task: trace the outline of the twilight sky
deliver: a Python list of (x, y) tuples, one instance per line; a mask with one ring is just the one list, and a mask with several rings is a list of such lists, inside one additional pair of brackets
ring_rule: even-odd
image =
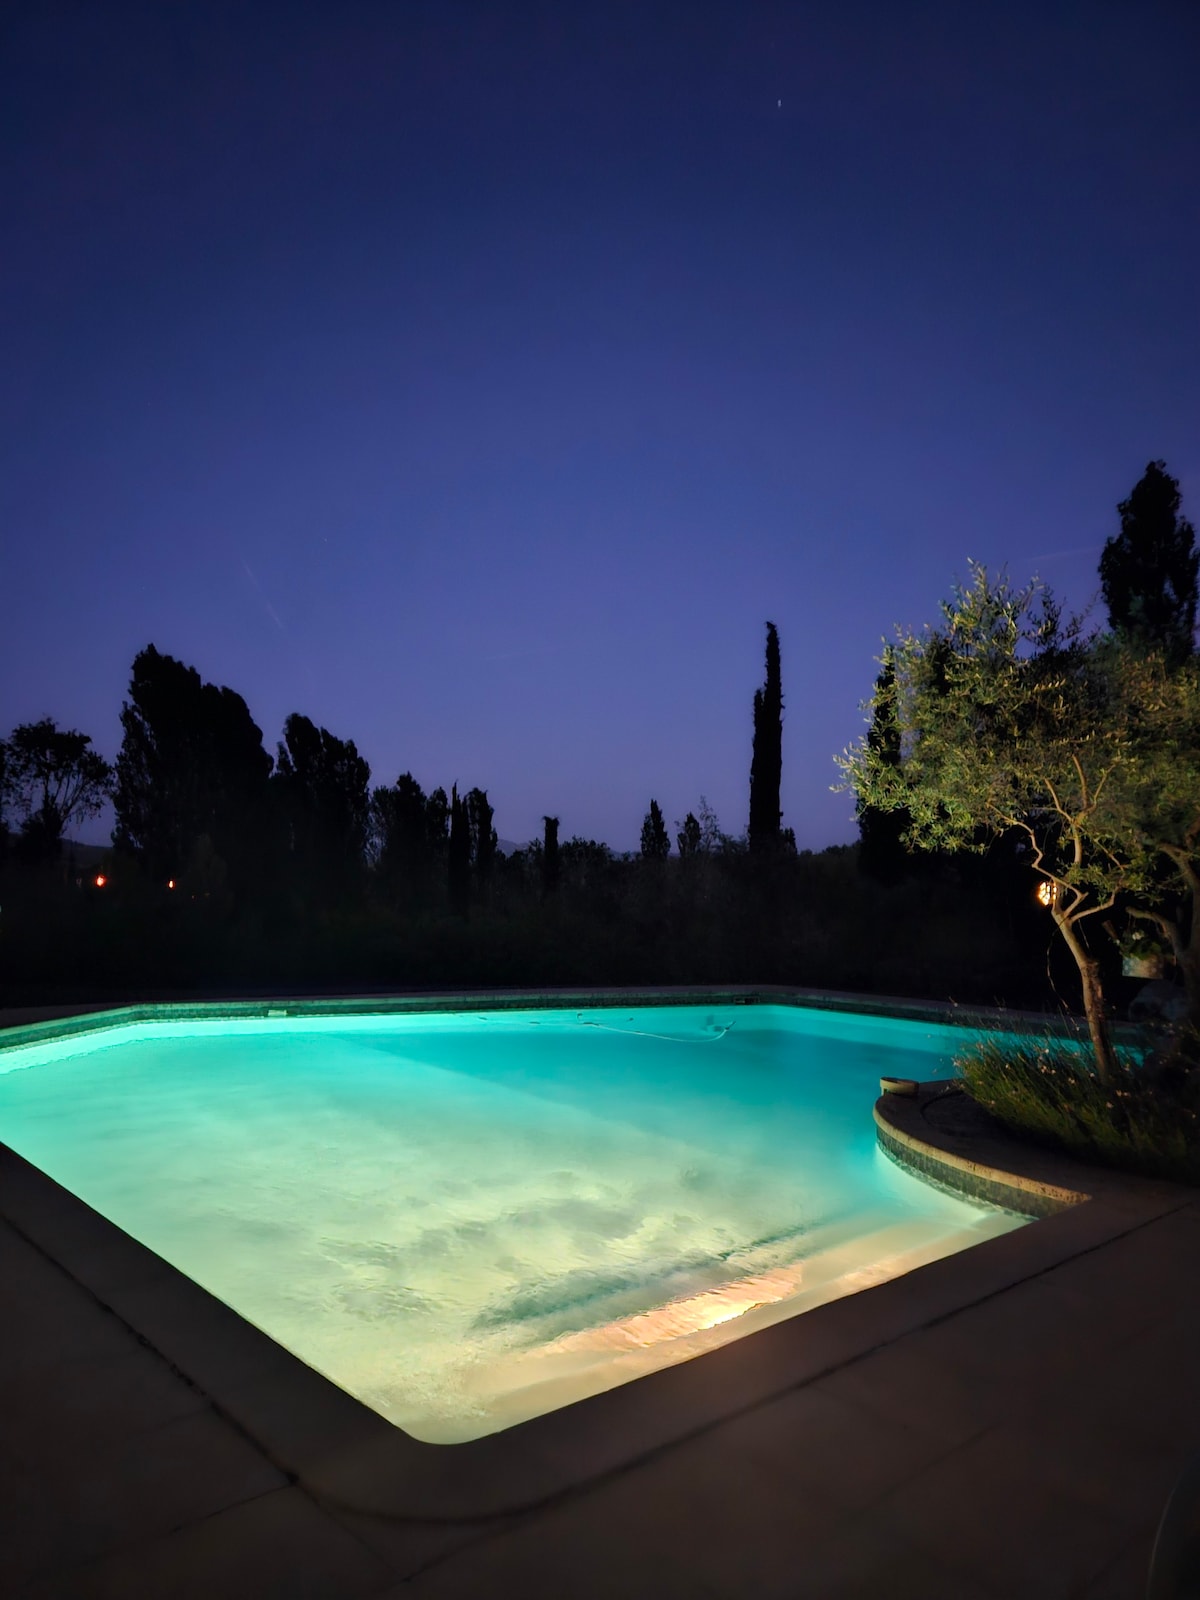
[(850, 799), (830, 793), (833, 753), (859, 735), (883, 635), (930, 619), (969, 557), (1049, 580), (1076, 607), (1097, 593), (1096, 562), (1121, 500), (1154, 456), (1182, 480), (1185, 512), (1200, 521), (1200, 13), (1194, 0), (917, 0), (468, 3), (462, 0), (48, 4), (11, 9), (0, 37), (0, 607), (0, 732), (45, 714), (84, 731), (113, 759), (132, 656), (149, 641), (243, 694), (271, 750), (293, 709), (356, 741), (380, 783), (410, 769), (422, 783), (487, 787), (502, 837), (528, 839), (549, 811), (572, 833), (632, 849), (651, 794), (672, 822), (706, 795), (728, 832), (746, 826), (752, 694), (762, 677), (766, 619), (780, 627), (785, 695), (783, 819), (813, 849), (855, 837)]

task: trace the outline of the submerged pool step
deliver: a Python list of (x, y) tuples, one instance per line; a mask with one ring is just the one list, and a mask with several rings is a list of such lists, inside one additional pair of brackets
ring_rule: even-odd
[[(941, 1222), (909, 1221), (880, 1227), (818, 1250), (791, 1264), (738, 1278), (718, 1287), (673, 1300), (659, 1307), (580, 1332), (564, 1335), (543, 1345), (538, 1354), (546, 1357), (557, 1351), (576, 1353), (647, 1349), (675, 1339), (687, 1338), (766, 1307), (833, 1297), (828, 1291), (838, 1294), (853, 1292), (910, 1270), (920, 1262), (913, 1258), (941, 1245), (950, 1230)], [(799, 1303), (784, 1310), (788, 1316), (802, 1308)]]
[(833, 1244), (805, 1260), (735, 1280), (717, 1288), (665, 1303), (661, 1307), (555, 1338), (536, 1347), (495, 1355), (462, 1368), (454, 1385), (463, 1409), (462, 1418), (411, 1416), (403, 1423), (421, 1437), (451, 1442), (512, 1425), (554, 1407), (585, 1398), (661, 1368), (688, 1360), (750, 1333), (896, 1277), (965, 1246), (1012, 1229), (1012, 1219), (1000, 1212), (967, 1228), (915, 1219), (880, 1227)]

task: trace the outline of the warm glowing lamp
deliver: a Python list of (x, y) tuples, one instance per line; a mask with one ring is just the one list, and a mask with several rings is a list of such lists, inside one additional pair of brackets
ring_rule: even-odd
[(1048, 880), (1044, 880), (1039, 883), (1036, 893), (1036, 898), (1041, 905), (1047, 907), (1053, 905), (1057, 897), (1058, 885)]
[(176, 886), (175, 880), (173, 878), (168, 880), (167, 884), (168, 890), (174, 890)]
[(107, 877), (103, 874), (97, 874), (94, 880), (95, 885), (97, 888), (101, 888), (105, 886), (107, 882)]

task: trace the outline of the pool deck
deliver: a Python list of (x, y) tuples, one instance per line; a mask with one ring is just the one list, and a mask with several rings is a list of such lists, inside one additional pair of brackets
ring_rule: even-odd
[(410, 1439), (308, 1368), (2, 1145), (0, 1149), (0, 1593), (8, 1597), (245, 1597), (254, 1600), (414, 1596), (630, 1597), (919, 1596), (1126, 1600), (1143, 1594), (1154, 1531), (1172, 1483), (1200, 1446), (1200, 1190), (1110, 1174), (1036, 1152), (954, 1114), (953, 1096), (880, 1102), (885, 1138), (992, 1179), (1084, 1197), (1036, 1223), (749, 1336), (718, 1351), (468, 1445), (433, 1446)]

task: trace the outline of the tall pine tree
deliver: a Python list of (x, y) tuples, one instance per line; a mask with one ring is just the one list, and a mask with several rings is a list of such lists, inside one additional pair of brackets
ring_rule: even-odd
[(781, 683), (780, 648), (776, 626), (768, 621), (766, 648), (766, 681), (764, 687), (755, 691), (753, 715), (753, 743), (750, 782), (748, 841), (751, 852), (758, 854), (777, 850), (780, 841), (783, 701)]

